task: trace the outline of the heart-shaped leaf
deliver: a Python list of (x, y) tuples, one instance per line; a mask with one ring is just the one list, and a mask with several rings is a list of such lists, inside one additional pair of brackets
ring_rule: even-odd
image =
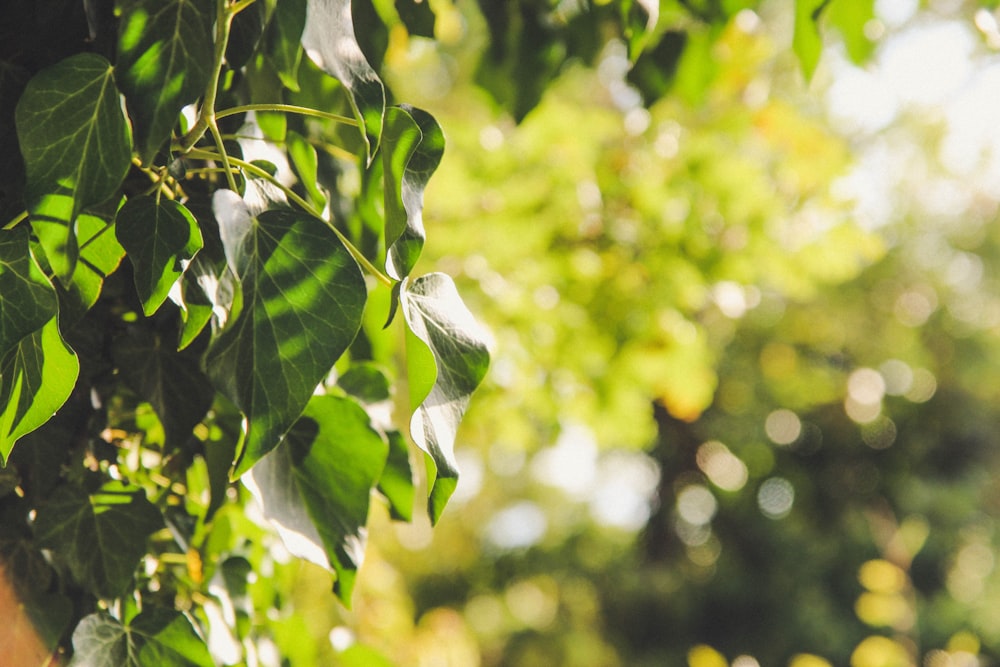
[(17, 133), (27, 172), (25, 199), (34, 229), (57, 276), (67, 282), (72, 275), (78, 256), (76, 218), (85, 207), (97, 204), (112, 196), (123, 180), (131, 161), (131, 134), (121, 106), (110, 63), (102, 57), (91, 53), (81, 53), (37, 73), (29, 83), (16, 108)]
[(77, 217), (76, 228), (79, 245), (79, 260), (69, 282), (60, 313), (60, 321), (63, 326), (70, 326), (86, 313), (98, 300), (106, 278), (117, 269), (125, 255), (125, 250), (118, 242), (111, 222), (99, 216), (86, 213)]
[(262, 460), (244, 479), (262, 507), (265, 517), (275, 525), (292, 554), (332, 569), (336, 573), (335, 592), (345, 604), (349, 604), (357, 570), (363, 559), (367, 537), (365, 528), (371, 490), (378, 480), (386, 461), (388, 445), (371, 426), (367, 412), (351, 399), (327, 395), (314, 397), (299, 420), (276, 450)]
[(72, 637), (74, 652), (70, 667), (92, 667), (110, 665), (117, 667), (213, 667), (214, 663), (207, 647), (184, 615), (175, 610), (148, 606), (126, 625), (103, 611), (88, 615), (77, 626)]
[(310, 59), (323, 71), (339, 80), (350, 94), (350, 101), (362, 131), (362, 137), (367, 148), (367, 158), (371, 159), (378, 147), (386, 101), (384, 86), (362, 51), (357, 41), (353, 24), (351, 0), (308, 0), (306, 25), (302, 37), (302, 45)]
[(242, 310), (212, 342), (206, 354), (206, 367), (216, 386), (248, 417), (245, 443), (235, 475), (242, 474), (272, 448), (299, 417), (316, 388), (359, 331), (367, 293), (360, 267), (326, 223), (298, 210), (268, 210), (254, 218), (233, 203), (231, 220), (226, 210), (227, 195), (218, 195), (216, 213), (230, 265), (239, 279), (242, 292)]
[(195, 101), (203, 91), (211, 74), (214, 41), (212, 31), (216, 16), (216, 0), (146, 0), (127, 4), (120, 23), (116, 72), (135, 128), (137, 149), (144, 163), (148, 163), (170, 135), (182, 108)]
[(30, 250), (29, 232), (26, 227), (22, 226), (9, 231), (0, 231), (0, 361), (24, 338), (37, 330), (56, 315), (57, 299), (55, 291)]
[(454, 447), (458, 426), (469, 402), (469, 397), (485, 376), (490, 362), (486, 336), (461, 299), (451, 278), (445, 274), (435, 273), (423, 276), (409, 284), (402, 290), (401, 299), (408, 332), (407, 362), (411, 401), (415, 407), (410, 426), (411, 435), (418, 446), (428, 454), (436, 470), (429, 492), (429, 511), (432, 522), (436, 522), (456, 486), (459, 473), (454, 453)]
[(134, 269), (134, 282), (146, 316), (150, 316), (157, 311), (166, 299), (172, 287), (181, 276), (187, 264), (203, 246), (202, 236), (197, 222), (191, 213), (180, 203), (167, 199), (158, 200), (152, 197), (135, 197), (127, 202), (119, 211), (116, 218), (116, 236), (127, 252)]
[(0, 363), (0, 448), (0, 465), (4, 465), (16, 441), (47, 422), (70, 396), (79, 373), (79, 363), (75, 354), (65, 343), (60, 335), (57, 318), (53, 318), (39, 330), (24, 338)]
[(409, 274), (421, 253), (425, 238), (422, 216), (423, 193), (430, 178), (439, 165), (444, 149), (444, 137), (440, 127), (431, 115), (424, 111), (408, 106), (387, 108), (383, 147), (385, 230), (387, 252), (386, 271), (399, 281)]
[(66, 563), (76, 579), (96, 596), (107, 599), (121, 597), (131, 588), (135, 569), (146, 550), (146, 538), (164, 525), (161, 513), (147, 500), (143, 490), (115, 481), (107, 483), (94, 494), (88, 494), (83, 488), (67, 485), (59, 487), (38, 509), (34, 528), (38, 547), (51, 549)]

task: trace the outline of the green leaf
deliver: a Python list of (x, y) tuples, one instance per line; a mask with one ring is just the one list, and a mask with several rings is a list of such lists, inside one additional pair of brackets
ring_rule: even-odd
[(64, 301), (63, 309), (60, 313), (60, 320), (63, 326), (70, 326), (86, 313), (97, 301), (101, 293), (105, 279), (117, 269), (125, 255), (125, 250), (119, 243), (114, 232), (114, 227), (110, 222), (96, 215), (82, 214), (77, 220), (77, 231), (79, 246), (79, 260), (68, 284), (69, 299)]
[(333, 570), (336, 574), (335, 592), (345, 604), (349, 604), (357, 570), (363, 560), (366, 541), (366, 526), (371, 490), (378, 480), (386, 461), (389, 446), (372, 427), (367, 412), (351, 399), (323, 394), (312, 399), (301, 418), (288, 433), (285, 439), (271, 455), (261, 460), (245, 478), (248, 486), (262, 505), (264, 514), (276, 527), (292, 553)]
[(129, 127), (122, 110), (110, 63), (102, 57), (91, 53), (81, 53), (39, 72), (29, 83), (16, 108), (17, 132), (27, 171), (25, 198), (34, 230), (44, 249), (50, 266), (60, 278), (68, 281), (74, 270), (79, 252), (77, 241), (76, 218), (83, 209), (106, 200), (116, 192), (129, 168), (131, 157), (131, 139)]
[(350, 102), (361, 128), (369, 162), (378, 148), (386, 102), (385, 89), (380, 79), (365, 57), (356, 39), (352, 16), (351, 0), (308, 0), (306, 25), (302, 38), (302, 45), (310, 59), (326, 73), (338, 79), (350, 94)]
[(383, 148), (386, 245), (388, 249), (386, 260), (386, 271), (398, 281), (409, 275), (421, 253), (425, 238), (422, 216), (423, 193), (430, 178), (439, 165), (444, 149), (444, 137), (440, 127), (431, 115), (424, 111), (408, 106), (387, 109)]
[(164, 525), (161, 514), (147, 499), (142, 490), (117, 481), (107, 483), (92, 495), (77, 486), (63, 485), (38, 507), (34, 529), (38, 547), (53, 550), (67, 565), (77, 581), (98, 597), (108, 599), (124, 596), (132, 586), (134, 572), (146, 550), (146, 538)]
[(207, 647), (184, 615), (172, 609), (148, 606), (126, 625), (104, 612), (91, 614), (82, 619), (73, 634), (74, 655), (70, 667), (152, 667), (213, 667), (214, 663)]
[(213, 59), (213, 26), (216, 19), (216, 0), (144, 0), (127, 6), (120, 23), (116, 72), (135, 128), (137, 150), (144, 163), (149, 163), (169, 136), (183, 106), (194, 102), (204, 90), (210, 76)]
[(298, 70), (302, 55), (301, 40), (306, 20), (307, 0), (279, 0), (274, 11), (265, 36), (267, 54), (277, 74), (284, 85), (291, 90), (299, 91)]
[(875, 44), (865, 33), (865, 28), (875, 16), (873, 0), (839, 0), (830, 3), (824, 11), (824, 24), (834, 27), (840, 34), (843, 39), (849, 56), (854, 63), (860, 65), (867, 61), (874, 50)]
[(289, 129), (286, 134), (286, 144), (290, 158), (297, 174), (312, 204), (319, 210), (323, 210), (326, 205), (326, 197), (317, 185), (318, 158), (316, 150), (303, 136)]
[(235, 70), (241, 69), (250, 59), (264, 33), (267, 11), (266, 3), (261, 1), (246, 7), (233, 18), (225, 55), (225, 59), (228, 66)]
[(799, 61), (807, 81), (811, 79), (819, 60), (822, 48), (822, 39), (820, 34), (818, 22), (821, 14), (831, 0), (795, 0), (795, 14), (793, 40), (793, 50)]
[(410, 426), (411, 435), (418, 446), (427, 453), (436, 470), (429, 492), (429, 509), (432, 522), (436, 522), (457, 484), (458, 472), (454, 448), (458, 425), (468, 405), (469, 397), (485, 376), (489, 363), (486, 336), (462, 301), (450, 277), (439, 272), (423, 276), (406, 286), (401, 295), (403, 311), (409, 332), (407, 354), (411, 401), (415, 407)]
[(428, 0), (395, 0), (395, 8), (410, 35), (433, 38), (434, 32), (435, 16)]
[(125, 249), (134, 268), (134, 282), (146, 316), (150, 316), (157, 311), (166, 299), (172, 287), (181, 276), (187, 264), (203, 246), (203, 239), (197, 222), (191, 213), (180, 203), (167, 199), (158, 200), (152, 197), (136, 197), (129, 200), (118, 212), (115, 231), (118, 240)]
[(0, 365), (0, 464), (4, 465), (16, 441), (47, 422), (70, 396), (79, 373), (79, 363), (75, 353), (64, 343), (55, 317), (39, 330), (20, 341), (16, 348), (5, 357)]
[[(180, 306), (182, 321), (181, 332), (177, 347), (183, 349), (190, 345), (212, 319), (219, 293), (219, 279), (212, 261), (198, 254), (187, 268), (182, 277)], [(228, 304), (221, 307), (223, 312), (228, 311)]]
[(350, 253), (324, 222), (297, 210), (268, 210), (252, 219), (243, 201), (230, 191), (218, 191), (214, 203), (228, 260), (242, 288), (242, 310), (210, 344), (205, 362), (214, 383), (248, 418), (245, 443), (235, 475), (241, 474), (274, 447), (299, 416), (319, 384), (359, 331), (367, 293), (363, 275)]
[(200, 352), (190, 348), (178, 352), (173, 340), (166, 340), (160, 333), (137, 327), (115, 341), (112, 353), (115, 363), (124, 382), (153, 407), (163, 427), (167, 446), (180, 446), (191, 434), (194, 427), (206, 414), (212, 403), (214, 391), (201, 369)]
[(378, 489), (389, 503), (390, 514), (393, 518), (409, 522), (412, 518), (415, 489), (413, 472), (410, 461), (410, 452), (405, 439), (401, 432), (393, 429), (385, 433), (389, 443), (389, 451), (386, 464), (378, 483)]
[(12, 230), (0, 232), (0, 359), (4, 358), (22, 339), (37, 330), (55, 316), (58, 303), (55, 291), (30, 250), (29, 232), (26, 227), (21, 226)]
[(383, 431), (389, 445), (387, 461), (378, 483), (378, 489), (388, 501), (392, 518), (411, 521), (415, 490), (413, 472), (410, 462), (410, 451), (402, 434), (391, 426), (392, 397), (390, 380), (375, 363), (355, 363), (338, 379), (337, 386), (356, 399), (368, 413), (375, 427)]

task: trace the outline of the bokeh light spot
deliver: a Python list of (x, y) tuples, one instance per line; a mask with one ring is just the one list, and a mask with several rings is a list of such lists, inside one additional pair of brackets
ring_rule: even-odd
[(798, 416), (790, 410), (784, 409), (780, 409), (771, 412), (767, 417), (765, 423), (765, 430), (768, 436), (775, 444), (782, 445), (789, 445), (795, 442), (801, 434), (802, 430), (802, 425)]
[(793, 485), (788, 480), (778, 477), (772, 477), (765, 481), (758, 491), (757, 499), (760, 510), (770, 519), (781, 519), (789, 514), (793, 506), (795, 493)]

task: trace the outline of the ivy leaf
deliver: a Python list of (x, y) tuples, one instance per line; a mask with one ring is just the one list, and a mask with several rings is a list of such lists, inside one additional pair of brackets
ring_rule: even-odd
[(454, 446), (458, 425), (468, 405), (469, 397), (485, 376), (489, 363), (486, 337), (461, 299), (450, 276), (440, 273), (433, 273), (421, 277), (406, 286), (401, 295), (404, 316), (408, 329), (407, 359), (411, 401), (415, 407), (410, 426), (411, 435), (418, 446), (428, 454), (436, 470), (429, 493), (429, 509), (431, 521), (436, 522), (457, 485), (458, 471), (454, 453)]
[(292, 91), (299, 91), (298, 70), (301, 58), (301, 37), (305, 27), (307, 0), (280, 0), (275, 8), (265, 36), (267, 54), (281, 82)]
[(822, 42), (818, 22), (821, 14), (831, 0), (795, 0), (795, 13), (793, 39), (793, 50), (799, 61), (807, 81), (811, 79), (819, 60), (822, 48)]
[(270, 210), (252, 218), (232, 191), (218, 191), (216, 212), (228, 259), (242, 289), (242, 310), (211, 343), (204, 360), (214, 383), (247, 417), (245, 445), (235, 472), (238, 477), (274, 447), (301, 414), (317, 386), (357, 334), (368, 294), (361, 271), (351, 255), (326, 223), (297, 210)]
[(70, 396), (79, 373), (79, 363), (76, 355), (65, 343), (60, 334), (56, 317), (52, 318), (41, 329), (22, 339), (14, 350), (9, 353), (0, 364), (0, 463), (4, 465), (16, 441), (47, 422)]
[(391, 413), (393, 408), (390, 379), (375, 363), (358, 363), (353, 365), (337, 380), (337, 386), (349, 394), (365, 409), (376, 428), (383, 431), (389, 446), (386, 463), (378, 482), (378, 489), (389, 503), (390, 512), (393, 518), (407, 521), (411, 521), (415, 489), (409, 448), (402, 434), (392, 427)]
[(257, 2), (242, 10), (233, 18), (225, 55), (225, 59), (230, 68), (237, 70), (242, 68), (250, 59), (264, 33), (267, 14), (266, 2)]
[(435, 16), (428, 0), (395, 0), (395, 8), (410, 35), (430, 38), (434, 37)]
[(41, 328), (44, 324), (55, 316), (58, 304), (55, 291), (30, 250), (29, 232), (22, 226), (9, 231), (0, 232), (0, 359), (4, 358), (24, 337)]
[(318, 210), (322, 210), (326, 204), (326, 197), (317, 186), (318, 159), (316, 150), (303, 136), (289, 129), (286, 134), (286, 144), (290, 158), (297, 174), (311, 202)]
[(206, 646), (184, 615), (172, 609), (148, 606), (126, 625), (104, 612), (93, 613), (82, 619), (73, 634), (74, 655), (70, 667), (95, 667), (109, 665), (120, 667), (213, 667), (214, 663)]
[[(213, 262), (202, 255), (197, 255), (182, 276), (180, 304), (182, 323), (180, 337), (177, 346), (180, 351), (192, 343), (211, 320), (216, 310), (216, 305), (219, 301), (220, 281)], [(228, 310), (228, 304), (224, 305), (220, 304), (220, 313), (224, 315)]]
[(123, 482), (113, 481), (105, 484), (93, 495), (81, 488), (68, 485), (60, 486), (38, 509), (34, 528), (38, 547), (52, 549), (66, 563), (76, 580), (98, 597), (108, 599), (124, 596), (132, 586), (134, 572), (146, 550), (146, 538), (164, 525), (161, 513), (148, 501), (142, 489), (126, 486)]
[(66, 59), (38, 73), (28, 84), (16, 108), (17, 132), (27, 172), (25, 198), (34, 230), (56, 275), (66, 282), (72, 276), (78, 256), (76, 218), (84, 208), (102, 202), (113, 195), (123, 180), (131, 161), (131, 134), (121, 106), (110, 63), (102, 57), (91, 53), (82, 53)]
[(322, 70), (340, 81), (350, 94), (349, 99), (362, 131), (369, 162), (378, 148), (386, 102), (385, 89), (377, 74), (365, 57), (356, 39), (352, 15), (351, 0), (308, 0), (306, 25), (302, 37), (302, 45), (310, 59)]
[(60, 320), (63, 326), (69, 326), (85, 314), (98, 300), (106, 278), (117, 269), (125, 255), (125, 250), (118, 242), (111, 222), (97, 215), (83, 214), (77, 218), (77, 233), (80, 250), (79, 259), (68, 286), (69, 300), (63, 302), (63, 308), (60, 313)]
[(144, 163), (149, 163), (169, 136), (183, 106), (194, 102), (204, 90), (210, 76), (213, 57), (213, 26), (216, 19), (216, 4), (214, 0), (144, 0), (127, 6), (120, 23), (116, 72), (135, 128), (137, 149)]
[(387, 252), (386, 271), (399, 281), (409, 274), (422, 251), (425, 235), (422, 218), (423, 193), (430, 178), (440, 163), (444, 149), (444, 135), (434, 118), (423, 110), (405, 105), (387, 109), (383, 156), (384, 169), (385, 227)]
[(177, 351), (173, 342), (164, 340), (159, 333), (136, 327), (128, 334), (115, 340), (112, 354), (123, 380), (144, 400), (150, 403), (163, 426), (167, 445), (181, 445), (211, 406), (215, 391), (202, 371), (199, 351), (189, 348), (184, 351)]
[(192, 214), (180, 203), (167, 199), (156, 200), (152, 197), (136, 197), (131, 199), (120, 209), (116, 218), (116, 237), (127, 252), (134, 268), (134, 282), (143, 307), (144, 314), (148, 317), (157, 311), (166, 299), (172, 287), (182, 275), (187, 264), (203, 246), (203, 239), (197, 222)]
[(245, 478), (248, 487), (261, 504), (265, 516), (278, 530), (290, 551), (296, 555), (333, 570), (336, 574), (334, 591), (345, 604), (349, 604), (357, 570), (363, 559), (367, 537), (365, 527), (367, 520), (371, 490), (378, 480), (386, 461), (389, 446), (370, 425), (368, 414), (353, 399), (323, 394), (312, 399), (300, 420), (294, 425), (278, 448), (260, 462)]

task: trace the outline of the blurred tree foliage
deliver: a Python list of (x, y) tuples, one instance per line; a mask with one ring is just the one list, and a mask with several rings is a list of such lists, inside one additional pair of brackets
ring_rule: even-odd
[[(888, 28), (867, 3), (762, 3), (660, 3), (659, 29), (636, 66), (629, 66), (629, 44), (615, 41), (582, 52), (571, 38), (576, 14), (562, 22), (537, 20), (540, 2), (497, 4), (504, 20), (462, 6), (438, 12), (438, 45), (391, 34), (383, 66), (393, 88), (434, 111), (448, 130), (449, 152), (428, 194), (428, 224), (448, 230), (435, 249), (437, 265), (456, 276), (495, 335), (496, 358), (487, 389), (478, 394), (461, 435), (464, 485), (435, 535), (413, 527), (385, 528), (370, 555), (355, 615), (340, 618), (339, 637), (400, 664), (749, 667), (760, 665), (883, 667), (992, 664), (1000, 655), (996, 552), (997, 360), (996, 200), (935, 165), (944, 127), (911, 108), (883, 135), (919, 153), (896, 191), (882, 193), (896, 208), (886, 223), (869, 222), (845, 189), (872, 135), (850, 135), (833, 128), (819, 94), (830, 84), (819, 57), (865, 64), (894, 33), (916, 23), (955, 21), (979, 36), (977, 7), (933, 7)], [(948, 180), (968, 189), (965, 206), (930, 212), (919, 189)], [(513, 85), (527, 70), (545, 80), (540, 89)], [(525, 48), (541, 24), (547, 28), (543, 50)]]

